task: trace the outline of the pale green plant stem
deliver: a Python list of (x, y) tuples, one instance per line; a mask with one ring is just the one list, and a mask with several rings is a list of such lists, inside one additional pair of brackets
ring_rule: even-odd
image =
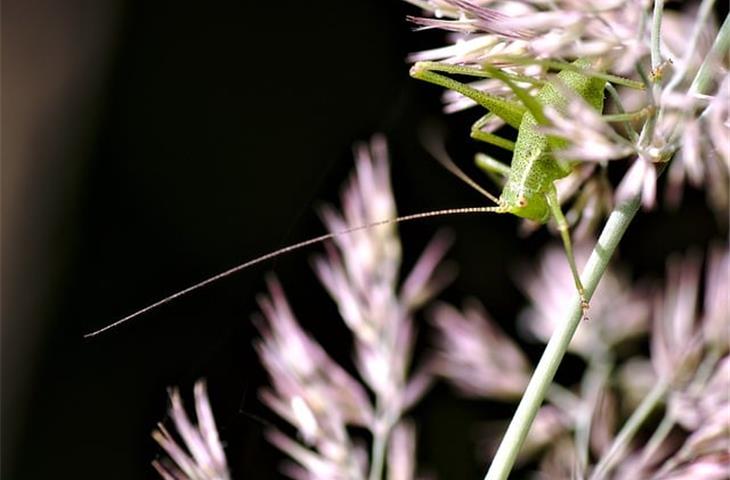
[(704, 0), (699, 8), (697, 18), (695, 21), (688, 45), (683, 57), (681, 60), (678, 71), (674, 74), (664, 90), (671, 93), (682, 81), (689, 71), (692, 56), (695, 55), (697, 43), (701, 34), (706, 28), (708, 19), (713, 10), (715, 0)]
[[(551, 384), (558, 367), (583, 316), (583, 311), (577, 295), (573, 301), (569, 315), (563, 323), (558, 326), (549, 341), (502, 440), (484, 480), (503, 480), (507, 478), (513, 466), (523, 442)], [(609, 261), (640, 205), (640, 196), (636, 196), (620, 204), (613, 210), (586, 265), (581, 278), (584, 286), (586, 299), (590, 300), (607, 267)]]
[[(370, 469), (368, 477), (369, 480), (381, 480), (383, 477), (383, 473), (388, 443), (394, 426), (400, 417), (401, 411), (395, 412), (392, 404), (386, 398), (375, 390), (376, 397), (375, 404), (374, 426), (371, 430), (373, 437), (373, 441), (371, 449), (371, 456)], [(397, 355), (396, 338), (396, 334), (386, 327), (381, 334), (382, 342), (377, 343), (382, 356), (392, 359)]]
[(711, 49), (699, 69), (691, 85), (689, 93), (704, 93), (712, 80), (712, 76), (715, 66), (730, 48), (730, 14), (725, 18)]
[(631, 441), (641, 426), (647, 419), (660, 402), (662, 402), (671, 384), (667, 381), (659, 380), (632, 414), (617, 435), (607, 453), (602, 457), (589, 480), (598, 480), (604, 478), (622, 457), (628, 448)]
[[(664, 4), (663, 0), (655, 0), (652, 18), (652, 24), (650, 44), (650, 50), (652, 74), (647, 76), (640, 64), (637, 64), (637, 71), (641, 77), (651, 88), (647, 88), (648, 97), (652, 106), (661, 98), (661, 93), (662, 89), (660, 81), (660, 77), (655, 77), (654, 73), (660, 67), (662, 60), (660, 48), (661, 42), (660, 36), (661, 32), (661, 24), (663, 16), (663, 8)], [(658, 117), (659, 112), (655, 112), (652, 116), (651, 114), (643, 127), (639, 139), (639, 145), (643, 147), (651, 143)]]
[[(624, 107), (618, 92), (615, 87), (611, 84), (607, 82), (606, 88), (613, 100), (619, 113), (627, 113)], [(632, 125), (626, 120), (623, 124), (624, 129), (628, 135), (631, 141), (635, 144), (637, 143), (639, 138), (638, 134)]]
[(609, 351), (601, 351), (590, 356), (588, 370), (584, 376), (581, 384), (581, 397), (586, 399), (576, 422), (575, 433), (575, 444), (578, 456), (580, 471), (585, 472), (588, 466), (592, 423), (601, 398), (602, 389), (607, 382), (613, 369), (614, 361)]
[(656, 69), (661, 65), (662, 61), (660, 48), (661, 40), (661, 26), (663, 14), (664, 0), (654, 0), (654, 6), (651, 37), (651, 44), (650, 48), (652, 69)]
[[(705, 94), (707, 90), (713, 83), (712, 68), (730, 49), (730, 15), (726, 17), (711, 48), (697, 72), (688, 91), (691, 94)], [(667, 143), (672, 144), (676, 142), (681, 132), (682, 121), (678, 121), (670, 135)]]
[(390, 426), (383, 428), (385, 424), (383, 420), (382, 408), (378, 405), (376, 409), (375, 426), (373, 430), (373, 441), (371, 455), (371, 466), (368, 478), (370, 480), (381, 480), (383, 472), (386, 448), (389, 435), (391, 430)]

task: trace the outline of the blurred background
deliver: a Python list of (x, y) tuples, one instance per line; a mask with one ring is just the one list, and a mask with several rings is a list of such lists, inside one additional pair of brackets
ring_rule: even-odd
[[(188, 400), (194, 380), (205, 377), (235, 478), (276, 479), (280, 455), (262, 436), (268, 424), (280, 421), (257, 400), (256, 391), (266, 379), (250, 345), (255, 333), (250, 321), (266, 272), (277, 273), (299, 319), (338, 359), (349, 365), (348, 334), (307, 262), (317, 248), (282, 257), (211, 286), (91, 340), (81, 336), (202, 278), (258, 255), (324, 232), (315, 211), (320, 202), (334, 202), (352, 167), (351, 145), (381, 131), (389, 138), (394, 188), (401, 213), (480, 204), (482, 199), (444, 171), (422, 149), (418, 136), (426, 124), (442, 124), (449, 151), (476, 178), (471, 160), (480, 147), (466, 137), (476, 111), (446, 117), (440, 113), (440, 89), (409, 79), (406, 53), (444, 44), (439, 32), (413, 33), (404, 16), (417, 10), (399, 1), (239, 2), (189, 2), (15, 0), (2, 5), (2, 479), (66, 478), (156, 478), (149, 462), (160, 452), (149, 435), (157, 422), (166, 419), (168, 386), (179, 385)], [(460, 268), (459, 278), (441, 297), (459, 304), (466, 296), (477, 296), (510, 334), (524, 299), (513, 282), (516, 267), (531, 261), (550, 237), (544, 230), (523, 239), (516, 235), (518, 221), (508, 216), (442, 219), (401, 226), (406, 271), (437, 228), (448, 227), (457, 237), (449, 256)], [(485, 470), (475, 451), (480, 422), (509, 417), (513, 406), (463, 400), (440, 384), (413, 412), (420, 433), (418, 449), (422, 470), (446, 478), (478, 478)], [(689, 191), (680, 211), (644, 214), (630, 229), (620, 254), (637, 278), (661, 278), (667, 254), (693, 246), (701, 249), (725, 233), (705, 206), (702, 192)], [(429, 349), (428, 328), (422, 325), (423, 352)], [(569, 362), (559, 375), (568, 378), (574, 373)], [(524, 346), (536, 360), (540, 346)]]

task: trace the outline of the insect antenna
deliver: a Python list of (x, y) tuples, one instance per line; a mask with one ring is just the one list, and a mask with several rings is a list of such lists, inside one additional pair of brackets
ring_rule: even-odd
[(260, 256), (235, 266), (167, 296), (112, 323), (84, 335), (83, 338), (90, 338), (116, 327), (143, 314), (184, 296), (203, 287), (236, 273), (281, 255), (341, 236), (381, 226), (428, 218), (453, 215), (483, 213), (504, 213), (503, 208), (499, 206), (491, 207), (465, 207), (436, 210), (407, 215), (378, 221), (322, 235), (284, 247)]
[(458, 167), (449, 156), (442, 142), (423, 138), (423, 145), (436, 160), (448, 171), (497, 205), (500, 205), (499, 199), (481, 186)]

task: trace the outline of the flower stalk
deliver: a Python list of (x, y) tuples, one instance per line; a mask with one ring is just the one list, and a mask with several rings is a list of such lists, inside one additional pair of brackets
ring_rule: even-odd
[[(549, 388), (574, 334), (582, 318), (583, 312), (579, 298), (576, 296), (566, 321), (557, 328), (550, 339), (501, 442), (484, 480), (503, 480), (507, 478), (515, 462), (516, 458)], [(640, 196), (636, 195), (618, 205), (611, 214), (594, 248), (581, 277), (585, 290), (586, 299), (590, 300), (620, 241), (640, 207)]]
[(730, 50), (730, 16), (726, 16), (710, 51), (700, 67), (694, 79), (690, 88), (690, 92), (704, 93), (713, 77), (712, 74), (714, 65)]
[(392, 429), (392, 425), (386, 425), (383, 421), (383, 409), (380, 404), (376, 406), (376, 416), (375, 425), (373, 429), (373, 442), (371, 452), (371, 462), (370, 471), (368, 476), (368, 480), (378, 480), (382, 478), (387, 444)]

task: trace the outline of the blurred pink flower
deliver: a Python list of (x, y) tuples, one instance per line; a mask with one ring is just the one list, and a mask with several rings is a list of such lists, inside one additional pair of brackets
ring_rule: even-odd
[(702, 335), (697, 326), (699, 282), (701, 264), (698, 254), (691, 253), (684, 258), (674, 257), (667, 262), (667, 277), (665, 290), (655, 296), (653, 315), (653, 326), (651, 338), (651, 357), (655, 370), (660, 378), (678, 384), (686, 382), (696, 368), (702, 352), (703, 342)]
[(726, 246), (716, 246), (710, 249), (707, 263), (704, 290), (705, 290), (701, 323), (706, 344), (720, 352), (730, 352), (730, 249)]
[(730, 198), (730, 80), (727, 59), (719, 59), (709, 70), (714, 88), (709, 92), (698, 93), (693, 82), (695, 74), (707, 57), (718, 31), (716, 19), (710, 14), (702, 21), (695, 44), (688, 40), (688, 33), (697, 28), (692, 19), (703, 12), (696, 12), (696, 6), (689, 2), (682, 12), (666, 11), (663, 20), (663, 39), (668, 57), (674, 60), (673, 75), (662, 92), (659, 102), (663, 109), (660, 115), (653, 141), (654, 146), (659, 147), (675, 142), (679, 148), (676, 158), (669, 167), (667, 189), (667, 202), (671, 207), (680, 204), (684, 184), (688, 183), (696, 187), (706, 187), (708, 202), (722, 217), (727, 217)]
[(464, 308), (463, 313), (448, 304), (441, 304), (432, 309), (431, 318), (438, 331), (436, 338), (439, 346), (434, 363), (435, 371), (450, 381), (463, 393), (470, 396), (514, 400), (521, 396), (530, 377), (531, 367), (524, 355), (516, 344), (501, 331), (479, 303), (472, 301)]
[(345, 425), (369, 426), (372, 421), (373, 412), (368, 395), (359, 383), (325, 353), (323, 348), (302, 330), (287, 303), (280, 285), (274, 280), (269, 280), (270, 297), (260, 297), (259, 303), (267, 321), (260, 319), (256, 321), (263, 339), (255, 345), (273, 384), (274, 390), (263, 389), (261, 395), (265, 403), (293, 425), (298, 428), (307, 442), (315, 443), (321, 439), (346, 437)]
[[(589, 314), (590, 320), (580, 325), (570, 345), (570, 350), (586, 358), (608, 351), (623, 342), (646, 334), (648, 328), (649, 304), (640, 288), (633, 287), (625, 274), (614, 268), (610, 268), (603, 277), (592, 299)], [(556, 246), (546, 249), (542, 254), (537, 271), (524, 269), (520, 276), (522, 288), (533, 304), (521, 312), (518, 320), (520, 328), (530, 337), (546, 342), (559, 322), (563, 321), (575, 294), (575, 285), (564, 251), (561, 247)], [(588, 249), (583, 245), (579, 245), (574, 249), (579, 270), (588, 258)]]
[(418, 53), (417, 61), (426, 58), (444, 60), (450, 63), (467, 63), (478, 64), (487, 60), (496, 53), (519, 53), (544, 58), (573, 58), (599, 55), (610, 59), (618, 72), (626, 71), (633, 68), (637, 60), (648, 52), (648, 28), (643, 20), (647, 7), (644, 3), (631, 0), (615, 0), (610, 2), (594, 0), (573, 1), (556, 3), (544, 2), (488, 2), (488, 8), (480, 5), (485, 2), (457, 0), (407, 0), (432, 14), (432, 18), (416, 17), (410, 20), (421, 26), (459, 32), (451, 47)]
[[(420, 399), (431, 383), (431, 375), (424, 367), (410, 372), (415, 333), (412, 318), (413, 312), (431, 299), (451, 279), (451, 273), (438, 267), (451, 241), (446, 235), (438, 235), (428, 246), (400, 288), (401, 247), (395, 222), (336, 236), (327, 247), (327, 255), (315, 259), (314, 268), (322, 283), (339, 308), (342, 319), (353, 335), (355, 365), (363, 383), (355, 379), (327, 355), (324, 349), (300, 327), (285, 299), (283, 291), (277, 282), (269, 281), (270, 296), (259, 299), (265, 319), (257, 322), (263, 338), (257, 345), (259, 355), (270, 376), (273, 388), (262, 390), (263, 401), (298, 430), (304, 445), (275, 430), (269, 434), (269, 439), (299, 464), (286, 466), (286, 473), (294, 478), (328, 478), (339, 479), (380, 478), (387, 454), (392, 478), (407, 478), (415, 469), (413, 430), (401, 423), (403, 412)], [(342, 193), (343, 214), (326, 207), (322, 216), (331, 233), (397, 217), (389, 179), (387, 151), (384, 139), (376, 135), (369, 146), (359, 145), (356, 149), (356, 171)], [(369, 458), (363, 443), (350, 431), (350, 427), (366, 428), (372, 435), (372, 450)], [(374, 394), (372, 399), (364, 385)]]
[(312, 450), (293, 440), (279, 431), (272, 429), (267, 432), (267, 438), (270, 442), (297, 462), (296, 464), (288, 462), (283, 465), (280, 471), (288, 477), (297, 480), (318, 480), (322, 479), (335, 480), (364, 480), (367, 475), (367, 451), (363, 445), (326, 441), (318, 450)]
[(670, 259), (667, 266), (667, 283), (662, 296), (657, 296), (651, 347), (652, 362), (659, 377), (670, 384), (667, 405), (667, 415), (689, 433), (682, 446), (666, 461), (655, 477), (676, 479), (693, 478), (724, 478), (718, 475), (727, 473), (730, 456), (730, 360), (728, 353), (728, 335), (730, 331), (730, 314), (727, 309), (728, 255), (724, 248), (711, 250), (707, 264), (703, 312), (699, 311), (700, 274), (701, 264), (699, 256), (693, 253)]
[(170, 458), (152, 462), (153, 466), (165, 480), (226, 480), (230, 478), (225, 456), (221, 445), (208, 399), (204, 381), (197, 381), (194, 387), (195, 407), (199, 425), (194, 425), (189, 419), (183, 407), (178, 389), (172, 389), (170, 393), (171, 406), (170, 413), (175, 429), (185, 444), (180, 445), (161, 423), (152, 435), (155, 440), (168, 454)]
[(688, 464), (677, 468), (672, 471), (665, 474), (651, 477), (656, 480), (725, 480), (730, 477), (730, 457), (726, 454), (716, 454), (702, 457)]

